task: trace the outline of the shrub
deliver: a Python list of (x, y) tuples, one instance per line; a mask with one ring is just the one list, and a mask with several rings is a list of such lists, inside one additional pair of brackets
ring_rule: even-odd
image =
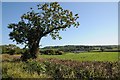
[(7, 45), (3, 45), (1, 46), (2, 50), (2, 54), (6, 54), (6, 53), (11, 55), (16, 54), (21, 54), (22, 50), (23, 49), (21, 49), (15, 45), (11, 44)]
[[(7, 78), (11, 79), (18, 78), (48, 78), (49, 76), (45, 74), (40, 73), (39, 75), (37, 72), (38, 71), (35, 71), (31, 73), (29, 73), (30, 69), (31, 71), (30, 66), (27, 66), (26, 63), (20, 62), (15, 63), (17, 62), (5, 62), (3, 63), (2, 64), (2, 78)], [(32, 68), (34, 69), (33, 66)]]
[(30, 55), (29, 50), (27, 50), (23, 52), (21, 56), (21, 60), (24, 61), (28, 61), (26, 60), (31, 58), (31, 53)]
[(46, 71), (45, 67), (46, 66), (42, 64), (37, 61), (30, 59), (26, 62), (25, 66), (26, 64), (26, 67), (23, 67), (29, 71), (27, 72), (34, 73), (32, 72), (37, 72), (38, 74), (43, 73)]
[(65, 66), (58, 64), (53, 63), (46, 61), (45, 60), (44, 65), (46, 65), (45, 69), (46, 67), (46, 74), (53, 76), (51, 77), (55, 79), (60, 79), (61, 80), (61, 79), (66, 77), (67, 78), (71, 76), (72, 75), (70, 75), (72, 70), (69, 68)]
[[(62, 80), (62, 78), (74, 78), (78, 80), (87, 80), (91, 79), (92, 80), (101, 78), (102, 79), (108, 79), (119, 80), (120, 78), (119, 73), (120, 75), (119, 65), (119, 61), (115, 62), (109, 62), (91, 61), (80, 62), (69, 60), (48, 59), (47, 59), (48, 61), (39, 62), (39, 61), (31, 59), (30, 59), (25, 62), (18, 61), (18, 62), (11, 61), (7, 62), (3, 62), (2, 65), (2, 77), (5, 78), (53, 78), (58, 80), (58, 79)], [(9, 58), (12, 56), (6, 55), (4, 55), (5, 58)]]
[(58, 55), (61, 55), (65, 52), (61, 51), (56, 51), (55, 53)]
[(9, 50), (8, 54), (12, 55), (15, 54), (15, 50), (14, 49), (10, 49), (12, 50)]
[(50, 49), (48, 50), (40, 51), (41, 54), (50, 55), (61, 55), (65, 52), (56, 50)]

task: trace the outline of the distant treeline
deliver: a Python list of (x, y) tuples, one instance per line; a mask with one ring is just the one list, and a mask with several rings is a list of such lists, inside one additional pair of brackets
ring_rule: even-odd
[[(78, 46), (74, 45), (68, 45), (64, 46), (50, 46), (42, 48), (40, 48), (40, 53), (43, 54), (48, 54), (52, 55), (57, 54), (55, 55), (63, 54), (63, 52), (72, 52), (76, 53), (83, 52), (89, 52), (93, 51), (96, 52), (94, 51), (99, 52), (119, 52), (120, 50), (118, 46), (119, 45), (113, 45), (99, 46), (91, 46), (77, 45)], [(11, 44), (7, 45), (1, 45), (0, 48), (0, 53), (5, 54), (3, 53), (7, 54), (5, 53), (10, 54), (12, 55), (13, 54), (21, 54), (25, 52), (25, 51), (29, 49), (22, 49), (15, 45)]]
[(92, 51), (114, 51), (114, 52), (119, 51), (118, 47), (119, 49), (118, 45), (113, 45), (99, 46), (91, 46), (77, 45), (78, 46), (74, 45), (67, 45), (65, 46), (50, 46), (42, 48), (42, 49), (46, 50), (44, 49), (53, 49), (62, 51), (67, 52), (80, 52), (89, 51), (87, 52)]

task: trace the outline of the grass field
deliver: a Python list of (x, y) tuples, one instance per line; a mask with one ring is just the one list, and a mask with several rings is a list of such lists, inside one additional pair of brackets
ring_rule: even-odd
[(40, 58), (55, 58), (60, 59), (71, 60), (84, 61), (117, 61), (118, 59), (118, 52), (87, 52), (83, 53), (69, 53), (61, 55), (39, 55)]

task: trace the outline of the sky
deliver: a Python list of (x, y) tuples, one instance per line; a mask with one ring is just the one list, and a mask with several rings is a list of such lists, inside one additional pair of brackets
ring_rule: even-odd
[[(60, 5), (64, 8), (62, 9), (67, 9), (71, 11), (75, 14), (79, 14), (80, 18), (77, 20), (81, 23), (80, 24), (79, 28), (76, 28), (72, 27), (68, 29), (65, 31), (60, 31), (60, 36), (61, 34), (62, 38), (61, 40), (57, 39), (58, 40), (52, 40), (50, 36), (45, 37), (44, 36), (40, 42), (40, 45), (42, 45), (42, 47), (49, 46), (55, 46), (72, 45), (117, 45), (118, 43), (118, 3), (116, 2), (61, 2)], [(2, 5), (2, 45), (7, 44), (16, 44), (16, 42), (11, 42), (13, 41), (9, 39), (9, 34), (11, 30), (7, 28), (8, 24), (12, 23), (16, 23), (20, 20), (20, 16), (30, 10), (30, 6), (31, 7), (35, 8), (37, 4), (40, 4), (40, 2), (3, 2)], [(18, 45), (19, 47), (23, 47), (25, 45)]]

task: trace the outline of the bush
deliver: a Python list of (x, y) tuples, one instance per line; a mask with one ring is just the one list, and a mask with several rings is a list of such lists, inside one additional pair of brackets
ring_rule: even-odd
[(59, 64), (53, 63), (46, 61), (45, 60), (44, 65), (46, 65), (45, 69), (46, 67), (46, 74), (53, 76), (51, 77), (55, 79), (60, 79), (61, 80), (63, 78), (73, 78), (72, 74), (71, 76), (72, 70), (72, 69), (66, 66)]
[[(15, 78), (48, 78), (48, 76), (46, 74), (39, 74), (37, 72), (29, 73), (29, 72), (31, 69), (30, 69), (30, 66), (27, 66), (26, 63), (20, 62), (19, 63), (15, 63), (15, 62), (4, 62), (4, 63), (2, 63), (2, 77), (4, 79), (4, 78), (8, 78), (8, 80), (10, 79), (11, 80)], [(29, 68), (28, 68), (29, 67)], [(34, 69), (34, 68), (33, 68)], [(30, 69), (30, 70), (29, 70)]]
[(50, 55), (61, 55), (65, 52), (56, 50), (50, 49), (52, 50), (48, 50), (40, 51), (41, 54)]
[(70, 64), (70, 61), (68, 64), (72, 66), (62, 65), (61, 62), (57, 61), (57, 63), (48, 61), (45, 61), (41, 63), (39, 61), (30, 59), (28, 61), (24, 62), (18, 61), (20, 62), (3, 62), (2, 65), (2, 75), (3, 73), (2, 77), (5, 78), (52, 78), (56, 80), (56, 79), (58, 80), (62, 80), (64, 78), (73, 78), (79, 80), (90, 80), (88, 79), (92, 80), (101, 78), (102, 79), (108, 79), (119, 80), (120, 78), (119, 73), (120, 75), (120, 71), (118, 70), (119, 66), (118, 67), (118, 62), (83, 62), (79, 64), (81, 65), (77, 64), (77, 65), (73, 67), (72, 65), (75, 65), (75, 61), (73, 64), (72, 60)]
[(30, 59), (26, 62), (25, 66), (26, 65), (27, 66), (23, 68), (27, 70), (28, 70), (29, 74), (30, 73), (38, 72), (36, 73), (40, 75), (40, 73), (44, 73), (46, 71), (45, 67), (46, 66), (42, 64), (37, 61)]
[(31, 58), (31, 53), (30, 55), (29, 50), (25, 50), (27, 51), (22, 52), (21, 59), (23, 61), (28, 61), (26, 60)]
[(61, 51), (56, 51), (56, 52), (57, 55), (61, 55), (65, 52)]
[(88, 61), (80, 62), (69, 60), (47, 59), (49, 61), (44, 61), (40, 62), (36, 60), (30, 59), (25, 62), (23, 62), (19, 61), (15, 62), (11, 55), (5, 55), (5, 54), (2, 56), (5, 61), (5, 59), (10, 59), (11, 57), (11, 60), (2, 62), (2, 77), (5, 78), (51, 78), (59, 80), (59, 79), (62, 80), (64, 78), (73, 78), (79, 80), (94, 80), (102, 78), (101, 79), (101, 80), (104, 79), (115, 80), (119, 80), (120, 78), (119, 73), (120, 75), (119, 64), (120, 62), (118, 61), (114, 62), (110, 62), (94, 61)]
[(15, 54), (15, 50), (14, 49), (10, 49), (12, 50), (9, 50), (8, 54), (12, 55)]
[(11, 55), (16, 54), (21, 54), (22, 50), (23, 49), (21, 49), (15, 45), (11, 44), (7, 45), (3, 45), (1, 46), (2, 50), (2, 54), (6, 54), (6, 53)]

